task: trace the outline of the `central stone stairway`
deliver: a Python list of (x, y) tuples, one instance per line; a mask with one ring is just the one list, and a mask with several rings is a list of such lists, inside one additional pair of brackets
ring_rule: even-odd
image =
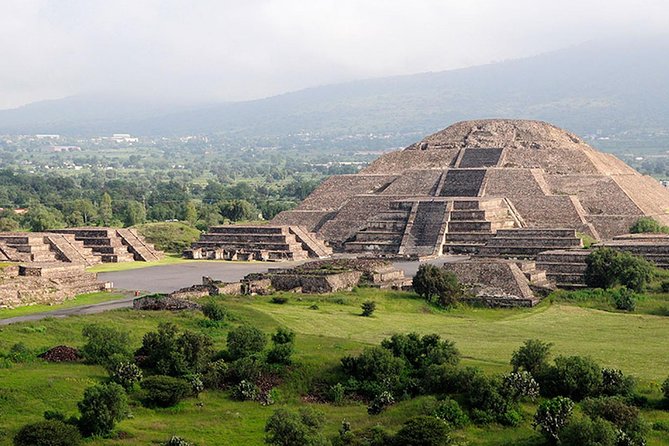
[(506, 200), (500, 199), (460, 199), (453, 202), (449, 217), (448, 225), (442, 250), (442, 254), (471, 254), (476, 252), (492, 238), (498, 230), (517, 227), (522, 224), (516, 219)]
[(54, 230), (50, 231), (57, 234), (69, 234), (73, 236), (76, 241), (82, 242), (84, 247), (92, 250), (93, 254), (103, 262), (110, 263), (131, 261), (135, 260), (134, 256), (116, 233), (116, 229), (110, 228), (84, 227), (82, 228), (73, 228)]
[(365, 227), (357, 232), (354, 239), (345, 243), (345, 252), (356, 253), (372, 252), (386, 254), (398, 254), (408, 221), (412, 212), (413, 202), (394, 201), (389, 204), (389, 210), (380, 213), (370, 219), (367, 223)]

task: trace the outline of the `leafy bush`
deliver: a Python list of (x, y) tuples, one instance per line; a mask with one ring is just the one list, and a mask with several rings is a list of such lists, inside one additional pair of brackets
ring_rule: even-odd
[(437, 418), (445, 422), (450, 426), (454, 428), (459, 428), (464, 426), (469, 423), (469, 418), (456, 401), (449, 398), (447, 398), (439, 402), (433, 414)]
[(319, 431), (323, 424), (323, 416), (321, 413), (309, 408), (304, 408), (297, 412), (292, 411), (285, 409), (278, 409), (270, 416), (265, 426), (266, 437), (264, 442), (270, 445), (281, 446), (324, 446), (330, 444)]
[(191, 443), (180, 437), (176, 436), (172, 436), (167, 442), (161, 444), (164, 446), (193, 446), (193, 443)]
[(361, 306), (362, 310), (362, 314), (361, 315), (365, 317), (371, 317), (376, 309), (376, 302), (369, 300), (364, 302)]
[(369, 398), (374, 398), (384, 391), (390, 391), (395, 394), (400, 394), (404, 392), (406, 383), (406, 378), (405, 363), (403, 359), (395, 357), (389, 350), (381, 347), (367, 347), (358, 357), (348, 356), (344, 357), (341, 361), (343, 370), (349, 376), (355, 379), (357, 384), (353, 390)]
[(159, 375), (146, 377), (141, 383), (141, 387), (144, 391), (144, 405), (151, 407), (169, 407), (175, 405), (191, 393), (191, 386), (184, 380), (169, 376)]
[(662, 280), (660, 287), (662, 292), (665, 293), (669, 293), (669, 280), (664, 280), (663, 282)]
[(203, 374), (203, 383), (206, 388), (215, 389), (221, 389), (225, 387), (229, 369), (228, 363), (225, 360), (222, 359), (215, 361), (208, 364)]
[(412, 287), (416, 293), (428, 301), (446, 307), (451, 306), (457, 303), (463, 295), (463, 289), (456, 276), (451, 272), (430, 264), (426, 263), (419, 266), (418, 270), (412, 281)]
[(630, 441), (634, 444), (645, 444), (644, 435), (646, 431), (645, 424), (641, 418), (639, 409), (626, 403), (621, 397), (603, 397), (601, 398), (590, 398), (583, 401), (582, 405), (583, 411), (593, 419), (598, 417), (610, 422), (623, 432)]
[(546, 343), (540, 340), (535, 339), (525, 340), (525, 343), (517, 350), (513, 352), (511, 362), (514, 372), (521, 370), (524, 370), (537, 377), (540, 371), (541, 371), (547, 367), (547, 360), (549, 356), (552, 345), (551, 343)]
[(668, 403), (669, 401), (669, 376), (663, 383), (661, 387), (661, 389), (663, 393), (664, 398)]
[(344, 402), (345, 396), (345, 387), (341, 383), (337, 383), (329, 388), (328, 397), (331, 402), (336, 405), (340, 405)]
[(410, 366), (415, 369), (423, 369), (431, 365), (446, 364), (456, 365), (460, 359), (460, 353), (453, 342), (449, 340), (441, 340), (440, 336), (436, 334), (430, 334), (422, 336), (416, 333), (411, 333), (407, 334), (395, 334), (388, 339), (384, 339), (381, 344), (382, 347), (391, 351), (394, 356), (401, 358), (407, 361)]
[(132, 358), (130, 340), (128, 332), (117, 330), (117, 329), (96, 324), (90, 324), (83, 327), (82, 333), (86, 341), (85, 345), (82, 347), (81, 352), (86, 361), (91, 363), (98, 364), (108, 367), (112, 367), (117, 361), (128, 360)]
[(289, 301), (288, 297), (284, 296), (273, 296), (271, 299), (271, 303), (278, 304), (284, 304), (288, 302)]
[(561, 396), (568, 397), (576, 401), (579, 401), (586, 397), (598, 395), (601, 390), (603, 382), (602, 370), (600, 366), (589, 357), (575, 356), (567, 357), (561, 356), (556, 358), (554, 366), (550, 367), (542, 378), (541, 384), (543, 392), (550, 396)]
[(265, 334), (255, 327), (248, 325), (242, 325), (230, 331), (227, 336), (227, 349), (230, 359), (237, 359), (261, 352), (265, 347), (267, 340)]
[(650, 217), (640, 217), (629, 229), (630, 233), (669, 233), (669, 227), (661, 224), (656, 220)]
[(618, 435), (616, 430), (610, 422), (600, 418), (595, 418), (583, 417), (578, 419), (574, 419), (561, 429), (559, 435), (561, 444), (568, 446), (617, 446)]
[(621, 370), (605, 368), (602, 371), (602, 388), (601, 393), (608, 396), (621, 395), (619, 396), (629, 397), (634, 393), (635, 381), (633, 377), (625, 376)]
[(84, 435), (96, 435), (105, 436), (110, 434), (116, 423), (124, 419), (128, 414), (128, 398), (123, 388), (119, 385), (115, 383), (109, 383), (92, 386), (86, 389), (82, 401), (78, 402), (78, 407), (81, 414), (79, 421), (79, 428)]
[(23, 343), (14, 343), (6, 356), (9, 360), (15, 363), (21, 363), (28, 362), (35, 357), (34, 353)]
[(434, 417), (426, 416), (418, 416), (408, 420), (397, 433), (394, 440), (394, 444), (405, 446), (440, 446), (447, 445), (451, 442), (446, 424), (442, 421)]
[(143, 376), (142, 370), (135, 364), (130, 362), (121, 362), (114, 366), (110, 373), (110, 377), (112, 381), (122, 386), (126, 390), (132, 389), (134, 385), (142, 380)]
[(233, 398), (240, 401), (252, 401), (258, 398), (260, 391), (259, 387), (254, 383), (243, 380), (233, 389)]
[(229, 364), (226, 379), (228, 384), (236, 384), (245, 380), (251, 382), (255, 382), (262, 376), (264, 364), (257, 358), (252, 356), (248, 356), (236, 360)]
[(292, 363), (291, 357), (293, 352), (293, 343), (289, 344), (281, 344), (275, 345), (268, 351), (266, 361), (270, 364), (281, 364), (288, 365)]
[(145, 368), (157, 374), (178, 377), (201, 372), (207, 365), (213, 353), (213, 341), (206, 335), (189, 331), (179, 334), (177, 326), (171, 323), (161, 323), (158, 327), (158, 331), (146, 333), (143, 338), (142, 346), (136, 353), (141, 358), (140, 365)]
[(614, 305), (616, 309), (631, 312), (635, 311), (637, 297), (633, 291), (623, 286), (617, 290), (612, 295)]
[(384, 409), (391, 405), (395, 403), (395, 399), (390, 391), (385, 390), (375, 397), (370, 404), (367, 409), (368, 414), (373, 415), (377, 415), (381, 413)]
[(563, 427), (569, 422), (574, 406), (573, 401), (568, 398), (562, 397), (557, 397), (552, 399), (546, 400), (540, 404), (534, 417), (534, 426), (539, 429), (548, 442), (555, 444), (560, 443), (560, 434)]
[(214, 301), (209, 301), (201, 306), (201, 310), (205, 316), (210, 320), (220, 322), (224, 321), (227, 316), (227, 311), (224, 306)]
[(80, 434), (76, 427), (58, 420), (43, 420), (38, 422), (29, 424), (22, 427), (14, 437), (13, 442), (14, 446), (78, 446), (83, 442)]
[(652, 278), (654, 269), (651, 263), (642, 258), (626, 252), (621, 252), (607, 247), (597, 249), (586, 257), (587, 266), (584, 275), (586, 284), (591, 287), (607, 289), (619, 284), (637, 292), (641, 292), (645, 286)]
[(520, 420), (519, 414), (517, 413), (519, 397), (509, 392), (504, 388), (500, 379), (493, 377), (488, 377), (477, 369), (472, 369), (466, 378), (461, 383), (465, 401), (473, 410), (474, 420), (481, 424), (496, 421), (502, 424), (511, 425), (517, 424)]
[(502, 377), (500, 393), (501, 393), (514, 401), (519, 401), (525, 398), (529, 398), (533, 400), (539, 396), (539, 385), (528, 371), (521, 371), (519, 372), (512, 372), (507, 374)]

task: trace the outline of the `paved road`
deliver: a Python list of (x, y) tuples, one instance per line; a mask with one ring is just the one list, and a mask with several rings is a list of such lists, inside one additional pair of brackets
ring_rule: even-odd
[[(113, 282), (115, 288), (119, 290), (148, 292), (153, 293), (167, 293), (182, 288), (201, 283), (202, 276), (207, 276), (217, 280), (231, 282), (241, 280), (246, 274), (266, 272), (270, 268), (294, 266), (302, 262), (263, 263), (259, 262), (242, 263), (228, 262), (211, 262), (203, 261), (197, 262), (150, 267), (127, 271), (102, 273), (98, 276), (100, 280)], [(99, 313), (120, 308), (131, 307), (133, 298), (129, 297), (119, 300), (55, 310), (0, 320), (0, 326), (18, 322), (34, 321), (49, 317), (61, 317)], [(394, 266), (405, 271), (406, 277), (414, 277), (420, 262), (394, 262)], [(448, 262), (453, 262), (463, 257), (445, 256), (428, 262), (439, 265)]]

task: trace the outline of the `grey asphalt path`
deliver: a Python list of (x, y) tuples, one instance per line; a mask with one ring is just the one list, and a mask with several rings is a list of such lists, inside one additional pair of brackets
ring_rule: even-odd
[[(168, 293), (178, 289), (201, 283), (203, 276), (227, 282), (240, 281), (246, 274), (267, 272), (271, 268), (286, 268), (295, 266), (303, 262), (283, 262), (279, 263), (263, 262), (233, 262), (203, 261), (182, 264), (158, 266), (126, 271), (103, 273), (98, 274), (99, 280), (112, 282), (115, 289), (133, 292), (136, 291), (152, 293)], [(122, 299), (87, 305), (49, 311), (0, 320), (0, 326), (19, 322), (34, 321), (50, 317), (65, 317), (73, 315), (94, 314), (121, 308), (127, 308), (132, 306), (133, 296)], [(413, 277), (421, 262), (398, 261), (393, 263), (395, 267), (402, 269), (407, 277)], [(462, 256), (445, 256), (426, 261), (436, 265), (462, 260)]]

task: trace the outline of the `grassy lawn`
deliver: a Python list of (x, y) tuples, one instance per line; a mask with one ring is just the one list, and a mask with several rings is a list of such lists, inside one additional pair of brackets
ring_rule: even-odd
[[(130, 331), (132, 342), (138, 347), (144, 333), (156, 328), (159, 322), (169, 320), (184, 328), (207, 332), (214, 339), (216, 348), (223, 348), (228, 329), (238, 323), (249, 322), (268, 332), (283, 324), (297, 332), (294, 377), (280, 387), (276, 405), (266, 407), (254, 402), (233, 401), (226, 392), (206, 391), (197, 399), (191, 398), (170, 409), (147, 409), (133, 402), (133, 417), (120, 423), (118, 429), (127, 434), (126, 438), (89, 441), (95, 445), (155, 445), (176, 433), (201, 446), (262, 444), (264, 422), (275, 409), (282, 406), (295, 407), (303, 404), (301, 397), (311, 377), (326, 373), (338, 364), (340, 358), (397, 332), (437, 333), (456, 342), (467, 364), (477, 365), (490, 372), (508, 371), (511, 352), (529, 337), (554, 342), (554, 354), (580, 354), (592, 356), (604, 366), (617, 367), (638, 377), (642, 392), (655, 400), (659, 397), (658, 385), (669, 373), (669, 357), (665, 343), (669, 336), (669, 318), (650, 314), (625, 314), (558, 302), (547, 302), (534, 309), (499, 310), (464, 308), (448, 311), (436, 309), (407, 293), (385, 292), (369, 289), (360, 289), (353, 292), (327, 296), (290, 295), (288, 304), (272, 304), (269, 297), (245, 298), (222, 298), (231, 313), (231, 321), (218, 328), (203, 328), (201, 312), (193, 311), (176, 313), (121, 310), (100, 314), (17, 324), (0, 328), (0, 351), (7, 351), (16, 341), (38, 350), (61, 344), (82, 346), (81, 328), (87, 323), (97, 322)], [(23, 424), (38, 420), (45, 410), (59, 410), (73, 416), (85, 387), (104, 379), (106, 373), (99, 367), (80, 364), (51, 364), (36, 360), (0, 370), (0, 445), (10, 445), (12, 435)], [(355, 429), (380, 424), (395, 430), (410, 416), (423, 413), (431, 397), (423, 397), (399, 403), (376, 417), (368, 415), (364, 404), (354, 403), (341, 406), (313, 404), (326, 413), (325, 434), (335, 435), (343, 419), (350, 421)], [(471, 445), (536, 445), (539, 437), (531, 428), (531, 419), (535, 406), (526, 405), (522, 424), (514, 428), (470, 426), (454, 433), (454, 437)], [(360, 303), (371, 298), (377, 302), (377, 311), (372, 318), (360, 317)], [(669, 434), (651, 431), (648, 445), (669, 445)], [(647, 410), (643, 413), (647, 420), (669, 422), (669, 412)], [(316, 303), (319, 309), (309, 309)]]
[(138, 269), (154, 266), (171, 265), (175, 264), (195, 262), (196, 260), (185, 259), (177, 254), (166, 254), (161, 260), (148, 262), (137, 262), (139, 261), (131, 262), (107, 263), (101, 263), (87, 269), (87, 271), (96, 273), (107, 272), (114, 272)]
[(77, 306), (94, 304), (107, 301), (119, 299), (126, 297), (122, 294), (102, 291), (102, 292), (89, 293), (76, 296), (74, 299), (68, 300), (60, 304), (50, 305), (35, 305), (18, 307), (13, 309), (0, 309), (0, 319), (5, 319), (49, 311), (68, 308)]

